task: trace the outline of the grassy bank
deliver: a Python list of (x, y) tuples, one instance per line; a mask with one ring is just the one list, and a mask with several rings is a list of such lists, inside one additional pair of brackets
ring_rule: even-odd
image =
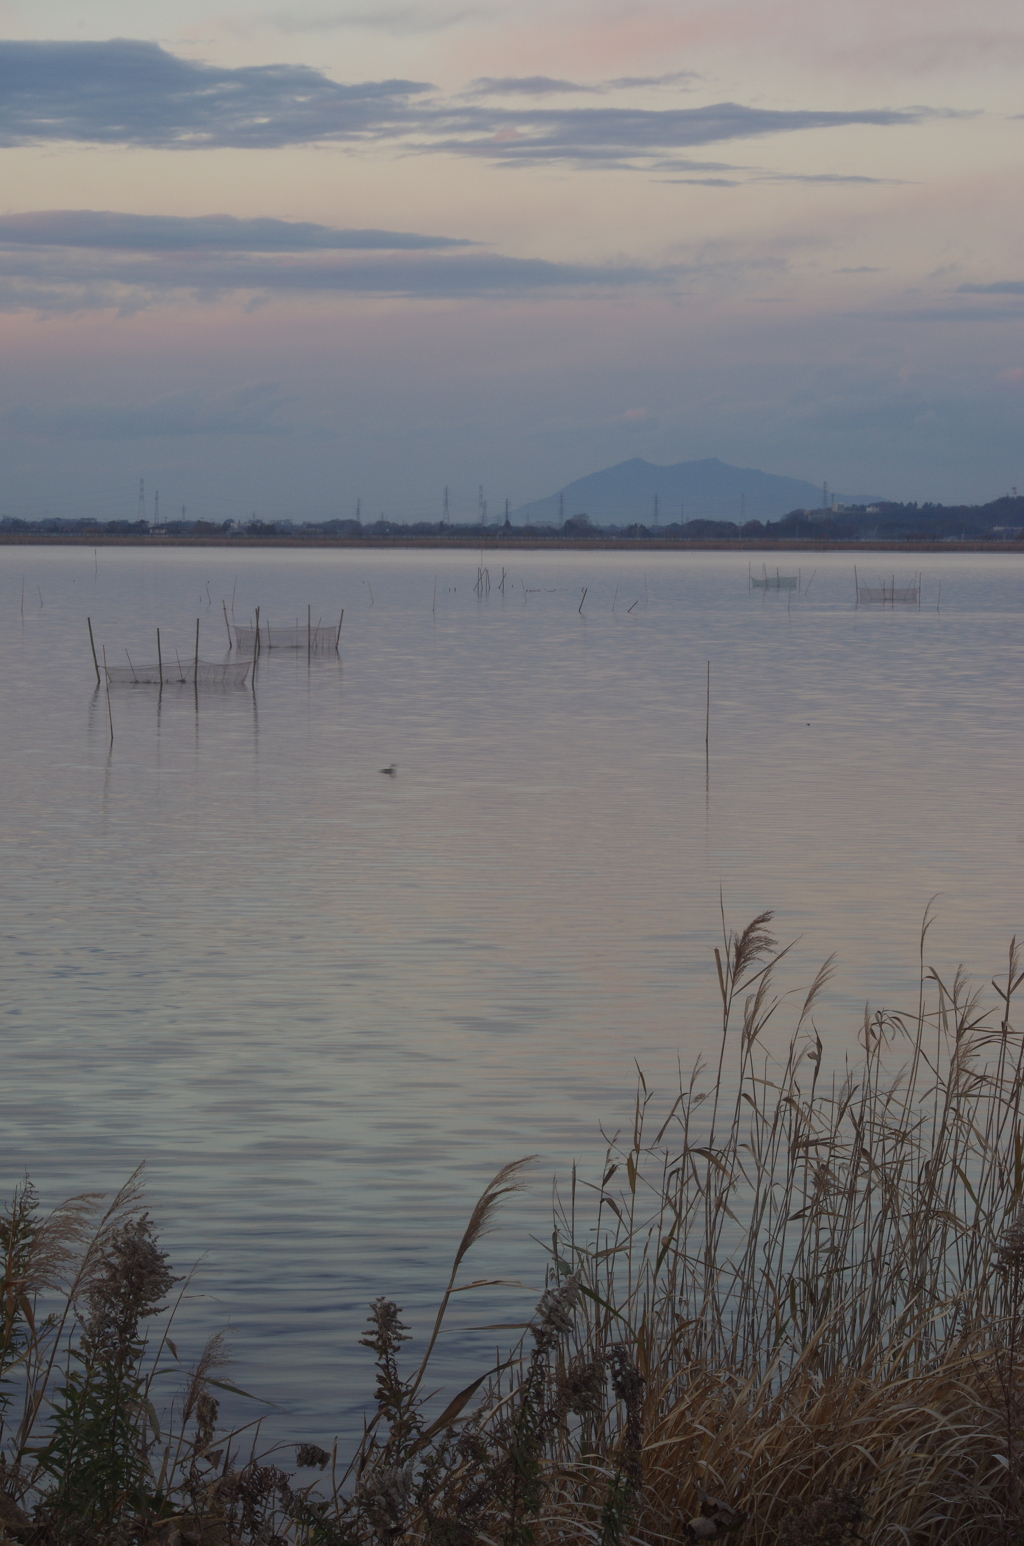
[(601, 1172), (565, 1178), (552, 1223), (545, 1292), (519, 1341), (435, 1416), (427, 1402), (432, 1352), (471, 1253), (507, 1192), (523, 1184), (522, 1160), (497, 1174), (472, 1213), (425, 1348), (411, 1348), (396, 1303), (383, 1297), (371, 1305), (364, 1344), (377, 1376), (365, 1435), (352, 1456), (310, 1445), (254, 1454), (250, 1432), (220, 1430), (217, 1396), (228, 1380), (223, 1345), (216, 1337), (192, 1369), (181, 1369), (165, 1306), (182, 1292), (155, 1238), (134, 1178), (111, 1204), (80, 1196), (43, 1215), (29, 1186), (20, 1187), (3, 1218), (0, 1516), (7, 1536), (25, 1543), (145, 1542), (190, 1546), (289, 1541), (336, 1546), (420, 1540), (436, 1545), (712, 1540), (834, 1546), (850, 1540), (987, 1546), (1021, 1539), (1024, 1472), (1024, 1037), (1012, 1026), (1013, 996), (1024, 980), (1016, 944), (988, 989), (929, 968), (924, 921), (918, 990), (906, 1011), (866, 1010), (855, 1054), (834, 1070), (814, 1023), (829, 966), (799, 995), (778, 987), (782, 959), (765, 914), (714, 952), (721, 995), (721, 1032), (713, 1065), (696, 1069), (665, 1108), (639, 1083), (632, 1131), (610, 1143)]

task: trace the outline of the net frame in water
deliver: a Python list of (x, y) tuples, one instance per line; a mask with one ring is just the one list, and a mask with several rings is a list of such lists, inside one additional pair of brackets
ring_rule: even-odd
[(860, 582), (855, 565), (855, 579), (856, 605), (877, 605), (893, 607), (899, 605), (921, 606), (922, 576), (918, 571), (910, 585), (897, 586), (894, 574), (887, 586), (883, 577), (880, 586), (866, 586)]
[[(174, 652), (175, 666), (165, 665), (161, 643), (160, 628), (156, 629), (157, 662), (135, 664), (125, 646), (128, 667), (110, 666), (107, 661), (105, 647), (103, 653), (103, 670), (108, 691), (111, 686), (157, 685), (161, 690), (166, 685), (191, 685), (195, 688), (217, 686), (237, 688), (244, 687), (253, 665), (252, 660), (217, 662), (202, 661), (199, 656), (199, 620), (197, 618), (194, 653), (184, 666), (178, 652)], [(89, 624), (90, 642), (99, 682), (99, 672), (90, 620)]]
[(777, 568), (774, 576), (770, 576), (767, 571), (766, 566), (762, 565), (762, 577), (753, 577), (748, 564), (748, 589), (799, 591), (799, 576), (782, 575)]
[(261, 621), (258, 609), (255, 624), (233, 624), (234, 648), (257, 654), (264, 649), (305, 649), (310, 653), (326, 650), (338, 651), (344, 611), (340, 613), (338, 625), (324, 623), (320, 619), (314, 626), (308, 616), (306, 625), (275, 625)]
[(104, 663), (107, 686), (159, 686), (172, 685), (244, 687), (251, 669), (251, 661), (232, 661), (216, 663), (194, 658), (184, 665), (177, 661), (173, 667), (162, 662), (135, 664), (129, 655), (127, 667), (114, 666)]

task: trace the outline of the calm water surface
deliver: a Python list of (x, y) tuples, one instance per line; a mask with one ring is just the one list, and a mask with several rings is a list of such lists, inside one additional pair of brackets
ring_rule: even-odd
[[(841, 964), (818, 1027), (837, 1052), (852, 1041), (864, 1002), (909, 998), (922, 908), (940, 893), (929, 959), (991, 977), (1024, 921), (1020, 795), (1024, 561), (1017, 555), (912, 557), (896, 583), (924, 564), (922, 609), (854, 608), (852, 559), (839, 554), (803, 568), (799, 596), (750, 593), (745, 555), (532, 554), (489, 558), (490, 595), (476, 596), (477, 555), (420, 553), (0, 548), (4, 947), (1, 1095), (5, 1186), (29, 1169), (46, 1197), (115, 1185), (144, 1158), (153, 1210), (178, 1265), (204, 1257), (184, 1342), (233, 1324), (236, 1379), (280, 1403), (277, 1432), (321, 1438), (351, 1427), (372, 1380), (356, 1344), (368, 1299), (385, 1290), (422, 1326), (476, 1193), (503, 1161), (537, 1153), (536, 1183), (470, 1261), (475, 1274), (517, 1274), (529, 1288), (463, 1298), (461, 1321), (479, 1325), (525, 1309), (539, 1284), (549, 1178), (576, 1158), (595, 1169), (606, 1130), (629, 1120), (636, 1060), (656, 1089), (670, 1095), (678, 1066), (713, 1046), (718, 888), (733, 924), (773, 907), (781, 937), (800, 937), (787, 981), (801, 985), (833, 949)], [(157, 624), (165, 653), (191, 654), (198, 614), (203, 658), (225, 657), (224, 598), (237, 618), (289, 623), (345, 614), (339, 658), (265, 653), (253, 691), (113, 689), (113, 746), (88, 647), (87, 614), (112, 663), (154, 657)], [(481, 1368), (483, 1334), (445, 1345), (445, 1373)], [(861, 579), (890, 578), (892, 559), (864, 554)], [(706, 661), (711, 661), (710, 758), (705, 766)]]

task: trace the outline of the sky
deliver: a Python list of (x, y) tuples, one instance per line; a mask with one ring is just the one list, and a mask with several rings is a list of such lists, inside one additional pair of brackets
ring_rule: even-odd
[(209, 519), (350, 517), (437, 520), (448, 485), (454, 519), (472, 519), (482, 485), (492, 513), (551, 493), (577, 477), (636, 455), (662, 464), (706, 457), (898, 499), (982, 502), (1024, 483), (1024, 92), (1024, 11), (1007, 0), (857, 0), (236, 0), (0, 0), (0, 515), (135, 518), (143, 479), (147, 512)]

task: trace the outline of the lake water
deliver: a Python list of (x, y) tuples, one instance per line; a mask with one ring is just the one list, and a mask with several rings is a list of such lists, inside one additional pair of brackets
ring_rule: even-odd
[[(833, 949), (840, 966), (817, 1023), (836, 1053), (854, 1038), (864, 1002), (910, 999), (922, 910), (939, 893), (928, 959), (990, 978), (1023, 923), (1021, 767), (1024, 557), (913, 554), (895, 570), (898, 585), (923, 565), (922, 608), (854, 607), (853, 558), (819, 554), (802, 569), (800, 594), (751, 592), (745, 554), (524, 553), (487, 556), (491, 591), (479, 597), (475, 553), (0, 548), (4, 945), (1, 1093), (4, 1186), (29, 1170), (49, 1203), (68, 1192), (115, 1186), (144, 1158), (153, 1210), (178, 1267), (205, 1257), (180, 1338), (189, 1348), (216, 1325), (234, 1325), (235, 1379), (279, 1403), (272, 1431), (321, 1439), (352, 1428), (373, 1379), (357, 1343), (368, 1299), (387, 1291), (421, 1329), (478, 1190), (505, 1160), (536, 1153), (535, 1182), (468, 1262), (471, 1275), (518, 1275), (527, 1288), (464, 1296), (452, 1325), (518, 1318), (540, 1287), (550, 1181), (577, 1157), (589, 1175), (600, 1165), (601, 1132), (630, 1120), (635, 1064), (669, 1097), (678, 1066), (714, 1046), (719, 889), (731, 924), (773, 907), (780, 938), (799, 937), (785, 981), (803, 985)], [(89, 649), (86, 616), (112, 664), (154, 659), (158, 624), (164, 653), (192, 657), (196, 616), (203, 659), (226, 656), (223, 598), (239, 622), (344, 618), (339, 656), (264, 652), (253, 691), (113, 688), (113, 744)], [(449, 1376), (483, 1369), (485, 1333), (446, 1340), (441, 1369)], [(856, 555), (863, 581), (893, 574), (892, 556)], [(711, 661), (709, 760), (705, 762), (706, 662)]]

